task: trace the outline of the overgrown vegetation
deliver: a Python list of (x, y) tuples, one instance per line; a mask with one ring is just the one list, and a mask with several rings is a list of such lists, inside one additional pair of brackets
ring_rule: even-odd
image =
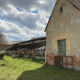
[(8, 56), (6, 56), (5, 55), (4, 60), (0, 60), (0, 80), (80, 80), (80, 72), (78, 71), (66, 69), (56, 67), (45, 65), (44, 60), (37, 60), (33, 58), (29, 59), (19, 58), (12, 58)]

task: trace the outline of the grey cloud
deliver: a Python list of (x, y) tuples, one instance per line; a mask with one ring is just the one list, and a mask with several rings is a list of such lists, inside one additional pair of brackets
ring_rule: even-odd
[[(38, 30), (39, 31), (41, 26), (37, 26), (36, 23), (38, 21), (40, 21), (40, 23), (46, 26), (47, 22), (46, 23), (46, 18), (43, 17), (48, 16), (50, 16), (50, 14), (52, 10), (54, 3), (56, 0), (45, 0), (45, 2), (47, 3), (43, 4), (38, 3), (38, 0), (0, 0), (0, 10), (1, 8), (5, 11), (8, 11), (8, 14), (10, 10), (10, 8), (6, 5), (10, 4), (14, 6), (16, 8), (21, 8), (25, 10), (26, 12), (26, 14), (21, 14), (11, 13), (6, 15), (7, 14), (3, 14), (3, 16), (1, 12), (0, 15), (0, 17), (4, 17), (2, 18), (6, 20), (9, 22), (16, 24), (16, 25), (28, 28), (32, 30)], [(0, 28), (0, 32), (7, 33), (5, 34), (10, 33), (15, 33), (13, 34), (19, 33), (17, 34), (22, 33), (17, 29), (16, 29), (14, 25), (14, 29), (12, 29), (9, 31), (1, 27)], [(38, 8), (37, 9), (42, 11), (46, 13), (45, 15), (39, 13), (42, 13), (39, 11), (40, 12), (34, 16), (35, 15), (31, 15), (31, 12), (29, 12), (31, 8), (33, 8), (34, 7)], [(26, 30), (25, 31), (26, 37), (28, 34), (31, 35), (33, 34), (33, 35), (38, 37), (39, 36), (45, 35), (44, 31), (44, 27), (43, 30), (41, 34), (36, 34), (38, 33), (34, 34), (32, 32), (32, 34)], [(16, 38), (11, 36), (9, 34), (7, 35), (9, 39), (10, 37), (14, 39), (15, 41), (18, 37), (18, 39), (24, 40), (27, 38), (21, 39), (21, 38), (23, 35), (20, 37), (20, 36), (19, 34)], [(28, 11), (28, 15), (27, 13)], [(29, 38), (30, 40), (30, 37)]]
[(28, 10), (34, 6), (38, 8), (44, 9), (48, 11), (51, 10), (55, 0), (45, 0), (46, 3), (45, 4), (41, 4), (37, 2), (40, 0), (0, 0), (0, 7), (5, 8), (6, 8), (7, 4), (11, 4), (17, 7), (22, 7), (20, 8), (27, 9)]

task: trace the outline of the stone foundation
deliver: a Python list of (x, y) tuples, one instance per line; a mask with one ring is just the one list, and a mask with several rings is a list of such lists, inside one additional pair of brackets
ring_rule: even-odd
[[(68, 68), (73, 69), (80, 70), (80, 59), (79, 59), (75, 56), (60, 56), (63, 57), (62, 64), (62, 65), (64, 68)], [(46, 63), (50, 65), (55, 65), (55, 58), (54, 53), (46, 53)]]
[(46, 53), (46, 63), (50, 65), (54, 65), (54, 54), (52, 53)]

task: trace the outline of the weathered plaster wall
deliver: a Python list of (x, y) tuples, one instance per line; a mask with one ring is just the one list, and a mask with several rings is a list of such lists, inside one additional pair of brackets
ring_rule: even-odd
[[(52, 16), (46, 31), (47, 39), (47, 41), (46, 46), (47, 44), (46, 54), (49, 54), (50, 56), (50, 53), (53, 53), (53, 55), (58, 55), (58, 51), (57, 40), (66, 39), (66, 48), (67, 50), (66, 55), (69, 56), (73, 56), (74, 58), (74, 65), (75, 67), (79, 67), (80, 65), (80, 11), (76, 8), (70, 3), (66, 0), (60, 0), (60, 2), (58, 2), (54, 9), (53, 14), (52, 12)], [(63, 7), (63, 11), (61, 13), (60, 11), (60, 7)], [(47, 63), (47, 58), (46, 61)], [(51, 59), (52, 61), (52, 58)], [(54, 64), (54, 61), (53, 62)]]

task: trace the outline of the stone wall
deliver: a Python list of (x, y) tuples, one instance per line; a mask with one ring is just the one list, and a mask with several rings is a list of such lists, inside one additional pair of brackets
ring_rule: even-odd
[[(73, 5), (66, 0), (59, 0), (55, 6), (51, 17), (47, 28), (46, 31), (46, 37), (47, 35), (46, 44), (47, 47), (46, 52), (46, 63), (52, 64), (53, 66), (54, 62), (54, 59), (53, 61), (54, 57), (52, 56), (58, 56), (59, 54), (57, 41), (59, 40), (66, 39), (66, 56), (72, 56), (73, 58), (73, 67), (76, 67), (74, 68), (79, 69), (80, 67), (80, 35), (79, 37), (80, 31), (80, 10), (79, 10), (73, 6)], [(60, 10), (61, 6), (63, 8), (62, 13)], [(70, 59), (69, 60), (70, 62)]]

